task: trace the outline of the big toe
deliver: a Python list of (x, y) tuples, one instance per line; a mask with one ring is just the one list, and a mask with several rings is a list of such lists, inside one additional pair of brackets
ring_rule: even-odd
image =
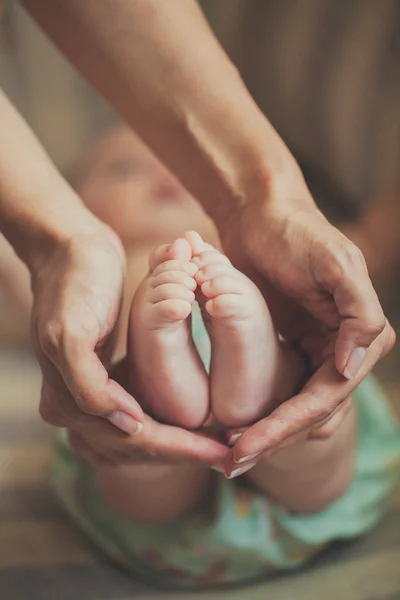
[(183, 238), (190, 244), (192, 251), (192, 255), (194, 256), (204, 251), (205, 247), (205, 243), (199, 233), (195, 231), (191, 230), (184, 233)]
[(171, 244), (165, 244), (158, 247), (151, 253), (149, 260), (149, 265), (150, 271), (154, 271), (157, 266), (169, 260), (175, 260), (190, 261), (192, 257), (192, 249), (188, 241), (182, 238), (179, 238)]
[(175, 259), (185, 261), (190, 261), (192, 257), (193, 253), (192, 252), (192, 248), (190, 244), (186, 239), (182, 238), (178, 238), (178, 239), (174, 241), (169, 250), (169, 254), (168, 259)]

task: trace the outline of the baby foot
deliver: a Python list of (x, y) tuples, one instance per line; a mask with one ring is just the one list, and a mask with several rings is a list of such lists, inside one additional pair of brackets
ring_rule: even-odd
[(200, 287), (203, 298), (200, 302), (206, 326), (211, 339), (212, 351), (210, 378), (212, 413), (220, 423), (229, 427), (239, 427), (250, 424), (265, 414), (271, 407), (281, 356), (279, 342), (266, 304), (260, 292), (253, 282), (233, 266), (227, 257), (211, 246), (205, 245), (203, 250), (191, 260), (200, 268), (194, 277)]
[(178, 239), (170, 246), (163, 246), (154, 251), (150, 259), (150, 273), (138, 290), (133, 301), (130, 320), (129, 347), (129, 355), (143, 396), (145, 407), (156, 417), (162, 421), (188, 428), (196, 428), (203, 424), (209, 413), (208, 378), (192, 340), (190, 322), (190, 316), (195, 296), (194, 292), (197, 286), (194, 276), (198, 269), (191, 261), (192, 251), (190, 244), (184, 239)]

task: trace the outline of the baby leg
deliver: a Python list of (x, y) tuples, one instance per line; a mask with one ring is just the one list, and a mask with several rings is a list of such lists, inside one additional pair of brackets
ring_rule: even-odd
[[(326, 434), (313, 439), (304, 439), (282, 450), (272, 457), (259, 460), (256, 466), (246, 473), (247, 480), (261, 491), (293, 513), (314, 513), (319, 512), (339, 499), (346, 491), (352, 480), (355, 466), (357, 431), (357, 414), (350, 398), (332, 418), (332, 426), (326, 425)], [(335, 424), (336, 419), (339, 424)]]
[(152, 525), (167, 523), (204, 504), (209, 497), (209, 493), (212, 476), (212, 471), (197, 463), (187, 463), (176, 465), (155, 465), (150, 463), (141, 465), (124, 466), (113, 469), (107, 468), (97, 469), (96, 474), (97, 487), (103, 498), (119, 516), (136, 523)]

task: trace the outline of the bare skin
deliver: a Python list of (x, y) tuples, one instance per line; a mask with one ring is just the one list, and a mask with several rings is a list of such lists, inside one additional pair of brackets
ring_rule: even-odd
[(150, 273), (136, 293), (131, 313), (129, 343), (132, 362), (135, 366), (134, 377), (137, 378), (146, 409), (160, 420), (187, 428), (198, 428), (204, 423), (210, 413), (208, 382), (208, 377), (192, 340), (189, 319), (195, 297), (196, 281), (194, 277), (198, 269), (191, 261), (192, 251), (188, 242), (184, 239), (178, 239), (170, 246), (163, 246), (155, 251), (150, 258)]
[[(273, 391), (279, 388), (288, 398), (304, 376), (303, 363), (293, 350), (287, 353), (273, 328), (267, 305), (255, 285), (231, 265), (224, 255), (191, 231), (170, 245), (161, 245), (150, 256), (150, 273), (139, 287), (134, 299), (131, 314), (129, 340), (130, 365), (135, 365), (134, 376), (146, 401), (145, 408), (158, 419), (185, 427), (201, 426), (210, 414), (222, 424), (248, 425), (255, 418), (268, 412), (277, 401)], [(345, 490), (351, 481), (354, 465), (356, 430), (356, 415), (350, 403), (349, 409), (340, 427), (331, 435), (315, 440), (304, 439), (274, 456), (248, 456), (231, 470), (229, 478), (245, 474), (251, 486), (295, 513), (318, 512), (336, 500)], [(122, 516), (134, 522), (153, 525), (169, 522), (212, 501), (212, 472), (197, 463), (185, 462), (173, 465), (152, 464), (134, 465), (113, 469), (98, 467), (96, 471), (98, 489), (107, 503)], [(212, 340), (212, 356), (209, 392), (208, 378), (195, 349), (191, 335), (189, 319), (195, 297), (196, 284), (206, 324)], [(217, 464), (214, 469), (224, 471), (224, 464)]]
[[(361, 254), (353, 244), (331, 226), (317, 210), (294, 158), (251, 98), (237, 72), (215, 40), (195, 2), (137, 0), (128, 2), (113, 0), (24, 0), (25, 6), (86, 77), (130, 123), (199, 200), (217, 226), (225, 251), (241, 270), (258, 275), (264, 283), (283, 293), (288, 303), (280, 303), (280, 311), (273, 316), (289, 325), (286, 337), (304, 307), (313, 317), (294, 337), (313, 362), (318, 353), (309, 339), (324, 343), (332, 350), (310, 381), (306, 393), (279, 407), (279, 411), (269, 415), (257, 444), (268, 449), (318, 426), (342, 404), (359, 382), (394, 344), (394, 335), (373, 290)], [(48, 423), (82, 432), (82, 423), (101, 434), (105, 419), (121, 430), (119, 447), (125, 447), (125, 433), (140, 435), (146, 419), (135, 399), (108, 377), (106, 366), (112, 349), (124, 282), (125, 262), (119, 238), (86, 211), (77, 197), (57, 172), (31, 132), (7, 100), (0, 95), (0, 115), (3, 149), (0, 153), (0, 228), (32, 273), (34, 300), (32, 327), (34, 347), (43, 372), (41, 415)], [(338, 330), (336, 345), (332, 349), (324, 334), (327, 330)], [(248, 452), (244, 440), (255, 440), (259, 427), (246, 437), (236, 451)]]
[[(133, 321), (130, 338), (130, 358), (136, 341), (151, 354), (155, 340), (150, 335), (149, 323), (160, 323), (157, 306), (144, 297), (154, 291), (155, 269), (179, 256), (185, 265), (191, 264), (190, 271), (162, 268), (162, 273), (175, 273), (181, 286), (182, 273), (188, 276), (186, 290), (192, 292), (195, 286), (202, 289), (198, 296), (213, 344), (213, 361), (211, 379), (213, 410), (222, 422), (247, 424), (244, 419), (251, 419), (249, 411), (269, 411), (271, 401), (281, 403), (293, 393), (301, 380), (295, 369), (299, 359), (288, 356), (272, 327), (267, 306), (261, 302), (258, 289), (214, 248), (219, 246), (215, 228), (195, 201), (129, 131), (120, 129), (111, 133), (98, 148), (79, 188), (86, 203), (95, 215), (112, 227), (123, 240), (127, 257), (127, 275), (119, 336), (117, 342), (118, 354), (125, 355), (129, 308), (136, 290), (140, 287), (132, 313), (148, 319), (144, 329), (142, 319)], [(163, 404), (151, 401), (154, 416), (173, 425), (160, 425), (146, 415), (143, 430), (136, 436), (117, 436), (117, 430), (106, 423), (92, 428), (89, 416), (79, 431), (70, 431), (72, 445), (90, 462), (95, 463), (98, 487), (106, 501), (123, 517), (146, 524), (167, 522), (196, 507), (206, 498), (212, 499), (212, 473), (207, 464), (223, 471), (226, 452), (224, 445), (197, 432), (190, 432), (173, 426), (180, 419), (193, 416), (193, 406), (188, 407), (180, 396), (165, 395)], [(352, 475), (355, 429), (353, 418), (346, 417), (347, 426), (339, 425), (337, 434), (311, 442), (304, 437), (291, 449), (280, 452), (275, 459), (261, 452), (257, 457), (261, 464), (254, 467), (255, 458), (249, 455), (226, 471), (231, 478), (242, 474), (262, 492), (293, 511), (308, 512), (321, 509), (343, 493)], [(198, 376), (202, 390), (196, 420), (200, 422), (209, 410), (208, 394), (204, 392), (204, 370), (198, 370), (199, 362), (193, 354), (186, 323), (177, 323), (172, 329), (171, 340), (177, 331), (184, 334), (175, 338), (180, 359), (178, 377), (190, 371), (191, 377), (183, 381), (176, 378), (177, 363), (171, 354), (159, 352), (157, 369), (162, 368), (170, 386), (182, 391), (182, 382), (190, 392)], [(132, 373), (127, 360), (110, 374), (124, 388), (135, 394), (127, 382)], [(235, 309), (242, 308), (245, 312), (221, 315), (217, 305), (230, 295), (235, 296)], [(196, 228), (210, 245), (206, 246), (192, 233), (185, 236), (186, 240), (166, 250), (165, 244), (170, 244), (189, 228)], [(245, 406), (246, 414), (238, 414), (241, 398), (239, 392), (257, 400)], [(249, 429), (241, 439), (236, 433), (236, 448), (245, 439), (255, 442)], [(99, 467), (99, 457), (103, 457), (103, 464), (126, 464), (121, 468)], [(188, 314), (192, 299), (190, 293), (185, 301), (189, 304), (179, 321)], [(150, 268), (152, 275), (147, 276), (149, 255), (154, 248)], [(256, 366), (263, 377), (259, 380), (252, 377)], [(268, 379), (271, 383), (262, 398), (262, 387)], [(96, 252), (97, 259), (104, 268), (104, 260)], [(272, 382), (276, 382), (276, 390), (272, 393)], [(102, 281), (109, 282), (102, 271)], [(88, 273), (84, 272), (83, 281), (87, 281)], [(199, 454), (205, 463), (198, 463)]]
[[(271, 411), (283, 393), (286, 399), (300, 386), (303, 363), (294, 352), (285, 352), (275, 330), (266, 304), (260, 292), (253, 282), (232, 266), (228, 258), (210, 244), (205, 244), (197, 232), (187, 232), (184, 239), (178, 239), (170, 246), (160, 246), (150, 256), (150, 273), (136, 293), (132, 307), (129, 339), (132, 362), (135, 367), (134, 376), (139, 382), (145, 409), (163, 421), (187, 428), (199, 428), (210, 414), (221, 424), (228, 427), (239, 427), (248, 425)], [(189, 319), (195, 297), (196, 288), (212, 347), (210, 382), (198, 355), (192, 339)], [(285, 384), (287, 378), (282, 375), (287, 369), (292, 373), (290, 384)]]

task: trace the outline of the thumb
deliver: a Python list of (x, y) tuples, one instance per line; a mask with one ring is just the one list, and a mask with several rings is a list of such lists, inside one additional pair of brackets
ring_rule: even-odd
[[(44, 370), (43, 374), (44, 380), (42, 392), (42, 409), (51, 419), (51, 414), (55, 415), (57, 410), (68, 404), (74, 403), (83, 413), (108, 419), (110, 423), (128, 434), (133, 435), (140, 432), (144, 417), (142, 409), (136, 400), (116, 381), (110, 378), (106, 369), (95, 352), (88, 347), (75, 347), (73, 353), (69, 347), (64, 347), (62, 355), (53, 358), (51, 365)], [(73, 426), (74, 416), (72, 411), (71, 422), (63, 425)], [(68, 419), (68, 411), (59, 411)], [(58, 386), (53, 385), (54, 381), (61, 380)], [(50, 396), (53, 392), (55, 396)]]

